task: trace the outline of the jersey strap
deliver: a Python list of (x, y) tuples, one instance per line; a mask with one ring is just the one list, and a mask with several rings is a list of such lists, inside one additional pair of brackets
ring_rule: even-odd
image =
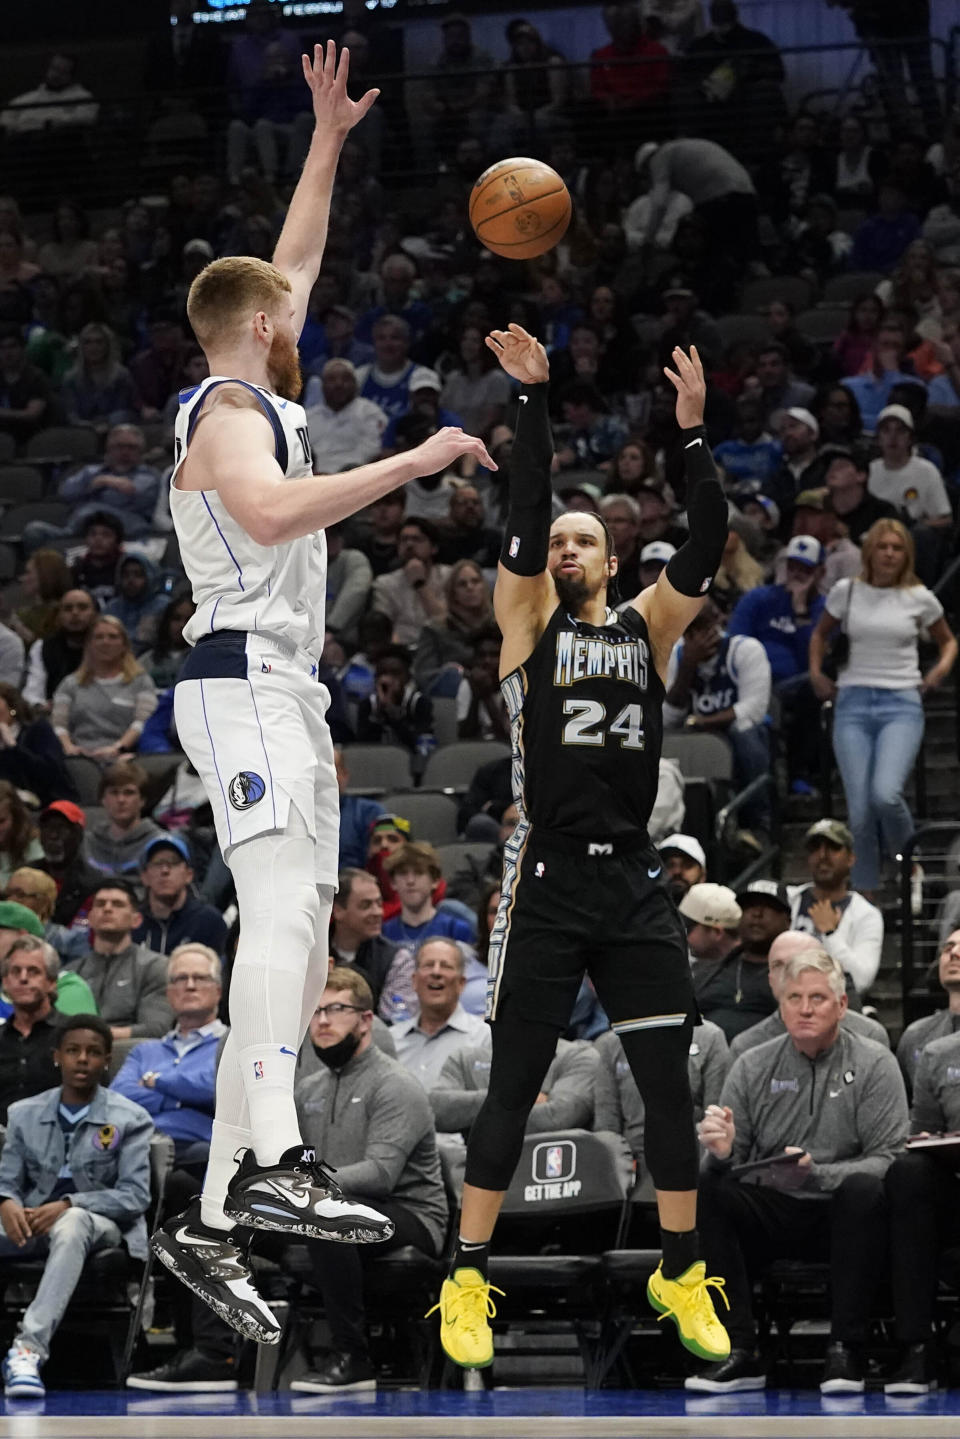
[(225, 383), (240, 385), (246, 388), (257, 398), (272, 426), (274, 434), (276, 460), (281, 469), (286, 472), (288, 461), (288, 447), (282, 423), (273, 406), (255, 385), (241, 379), (224, 378), (216, 380), (206, 389), (190, 411), (187, 427), (187, 445), (191, 437), (205, 401), (215, 388)]

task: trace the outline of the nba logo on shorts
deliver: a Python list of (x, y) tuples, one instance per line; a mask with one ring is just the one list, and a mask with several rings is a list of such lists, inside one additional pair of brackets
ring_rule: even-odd
[(264, 1076), (264, 1069), (262, 1061), (254, 1061), (254, 1073), (255, 1079), (262, 1079)]
[(511, 539), (509, 549), (509, 556), (515, 558), (519, 552), (520, 544), (520, 538), (514, 535)]
[(249, 771), (241, 771), (229, 782), (228, 791), (230, 803), (236, 810), (245, 810), (250, 808), (263, 798), (266, 787), (263, 779), (256, 773)]

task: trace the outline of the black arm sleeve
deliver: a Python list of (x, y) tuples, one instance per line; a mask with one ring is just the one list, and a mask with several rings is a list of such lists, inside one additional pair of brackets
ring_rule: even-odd
[(519, 397), (516, 431), (509, 467), (507, 516), (500, 563), (514, 574), (529, 577), (539, 575), (546, 569), (552, 504), (551, 469), (553, 446), (548, 413), (548, 383), (525, 386)]
[(666, 579), (679, 593), (694, 598), (706, 593), (720, 565), (728, 531), (728, 506), (703, 426), (683, 430), (685, 468), (687, 484), (689, 538), (666, 565)]

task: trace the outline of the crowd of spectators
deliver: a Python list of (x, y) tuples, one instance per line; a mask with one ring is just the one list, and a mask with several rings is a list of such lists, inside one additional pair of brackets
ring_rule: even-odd
[[(940, 1230), (915, 1215), (945, 1212), (956, 1192), (921, 1152), (900, 1153), (912, 1129), (957, 1129), (948, 1082), (960, 981), (958, 932), (945, 932), (938, 976), (950, 1004), (905, 1033), (894, 1061), (888, 1031), (862, 1011), (880, 969), (885, 868), (913, 832), (905, 791), (924, 730), (924, 696), (947, 680), (957, 655), (948, 619), (960, 483), (960, 117), (942, 112), (918, 5), (890, 31), (848, 6), (878, 70), (880, 101), (852, 91), (836, 113), (790, 108), (782, 58), (772, 39), (744, 26), (731, 0), (605, 5), (609, 41), (578, 71), (525, 19), (508, 23), (506, 68), (474, 44), (469, 19), (444, 16), (432, 73), (394, 84), (343, 148), (325, 259), (301, 342), (304, 403), (316, 470), (335, 473), (417, 444), (444, 423), (482, 434), (500, 472), (469, 466), (416, 481), (331, 530), (324, 654), (342, 795), (341, 876), (329, 943), (336, 966), (300, 1058), (298, 1100), (305, 1132), (348, 1188), (394, 1218), (397, 1242), (440, 1254), (449, 1211), (438, 1155), (454, 1168), (486, 1086), (485, 959), (504, 842), (517, 822), (508, 759), (494, 749), (458, 806), (463, 857), (451, 861), (402, 812), (350, 790), (350, 744), (386, 744), (408, 752), (411, 788), (449, 739), (509, 742), (491, 592), (501, 540), (516, 391), (482, 342), (489, 327), (518, 319), (548, 346), (556, 446), (555, 508), (600, 512), (620, 553), (620, 601), (653, 582), (687, 532), (672, 394), (659, 369), (675, 344), (698, 346), (708, 373), (708, 428), (729, 497), (729, 537), (713, 592), (669, 662), (665, 727), (720, 735), (731, 750), (736, 789), (766, 772), (781, 778), (744, 809), (735, 843), (748, 859), (766, 850), (787, 805), (805, 816), (809, 882), (789, 888), (763, 877), (732, 891), (711, 880), (701, 839), (683, 832), (682, 777), (665, 766), (654, 836), (687, 929), (702, 1022), (689, 1061), (705, 1153), (704, 1235), (710, 1272), (728, 1276), (734, 1355), (699, 1387), (746, 1388), (763, 1382), (746, 1273), (779, 1254), (830, 1259), (836, 1280), (825, 1386), (855, 1388), (884, 1229), (884, 1171), (892, 1214), (912, 1207), (910, 1255), (928, 1290), (920, 1304), (894, 1243), (894, 1296), (907, 1385), (932, 1381), (931, 1318)], [(178, 396), (207, 374), (183, 313), (189, 282), (216, 255), (271, 252), (309, 132), (307, 96), (287, 85), (300, 46), (258, 3), (228, 44), (181, 19), (168, 78), (223, 166), (168, 169), (162, 194), (89, 215), (64, 184), (41, 213), (0, 198), (0, 455), (37, 471), (57, 511), (6, 534), (21, 567), (0, 612), (0, 1112), (10, 1126), (0, 1166), (1, 1257), (48, 1252), (48, 1275), (14, 1342), (43, 1361), (85, 1254), (124, 1237), (139, 1254), (151, 1125), (176, 1147), (170, 1193), (188, 1199), (203, 1168), (237, 932), (231, 885), (201, 787), (177, 747), (171, 697), (193, 603), (179, 561), (166, 493)], [(643, 1111), (616, 1039), (587, 982), (530, 1120), (531, 1132), (591, 1127), (620, 1133), (643, 1173)], [(571, 188), (575, 216), (566, 238), (540, 261), (508, 265), (475, 245), (465, 217), (469, 186), (485, 164), (516, 148), (551, 161)], [(298, 1386), (312, 1393), (373, 1386), (357, 1251), (311, 1244), (309, 1266), (331, 1324), (333, 1349)], [(68, 57), (53, 55), (43, 84), (0, 113), (5, 152), (37, 156), (67, 128), (77, 155), (98, 111)], [(213, 1315), (177, 1295), (174, 1359), (129, 1381), (141, 1387), (237, 1386), (237, 1346)], [(827, 705), (849, 823), (823, 813)], [(345, 33), (359, 89), (387, 68), (372, 35)], [(394, 177), (398, 132), (430, 178), (429, 203)], [(770, 1158), (788, 1146), (800, 1156), (747, 1187), (729, 1174), (733, 1161)], [(83, 1135), (116, 1134), (95, 1166), (72, 1162)], [(357, 1098), (349, 1127), (329, 1128), (329, 1092)], [(53, 425), (84, 439), (73, 458), (42, 447)], [(228, 77), (229, 108), (186, 91)]]

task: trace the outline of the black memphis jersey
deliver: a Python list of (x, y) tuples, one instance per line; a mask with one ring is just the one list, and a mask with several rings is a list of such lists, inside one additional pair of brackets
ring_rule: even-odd
[(532, 826), (594, 838), (615, 837), (645, 832), (657, 793), (662, 736), (663, 684), (654, 667), (646, 621), (632, 606), (603, 627), (575, 621), (558, 605), (529, 659), (501, 682), (511, 723), (514, 795)]

